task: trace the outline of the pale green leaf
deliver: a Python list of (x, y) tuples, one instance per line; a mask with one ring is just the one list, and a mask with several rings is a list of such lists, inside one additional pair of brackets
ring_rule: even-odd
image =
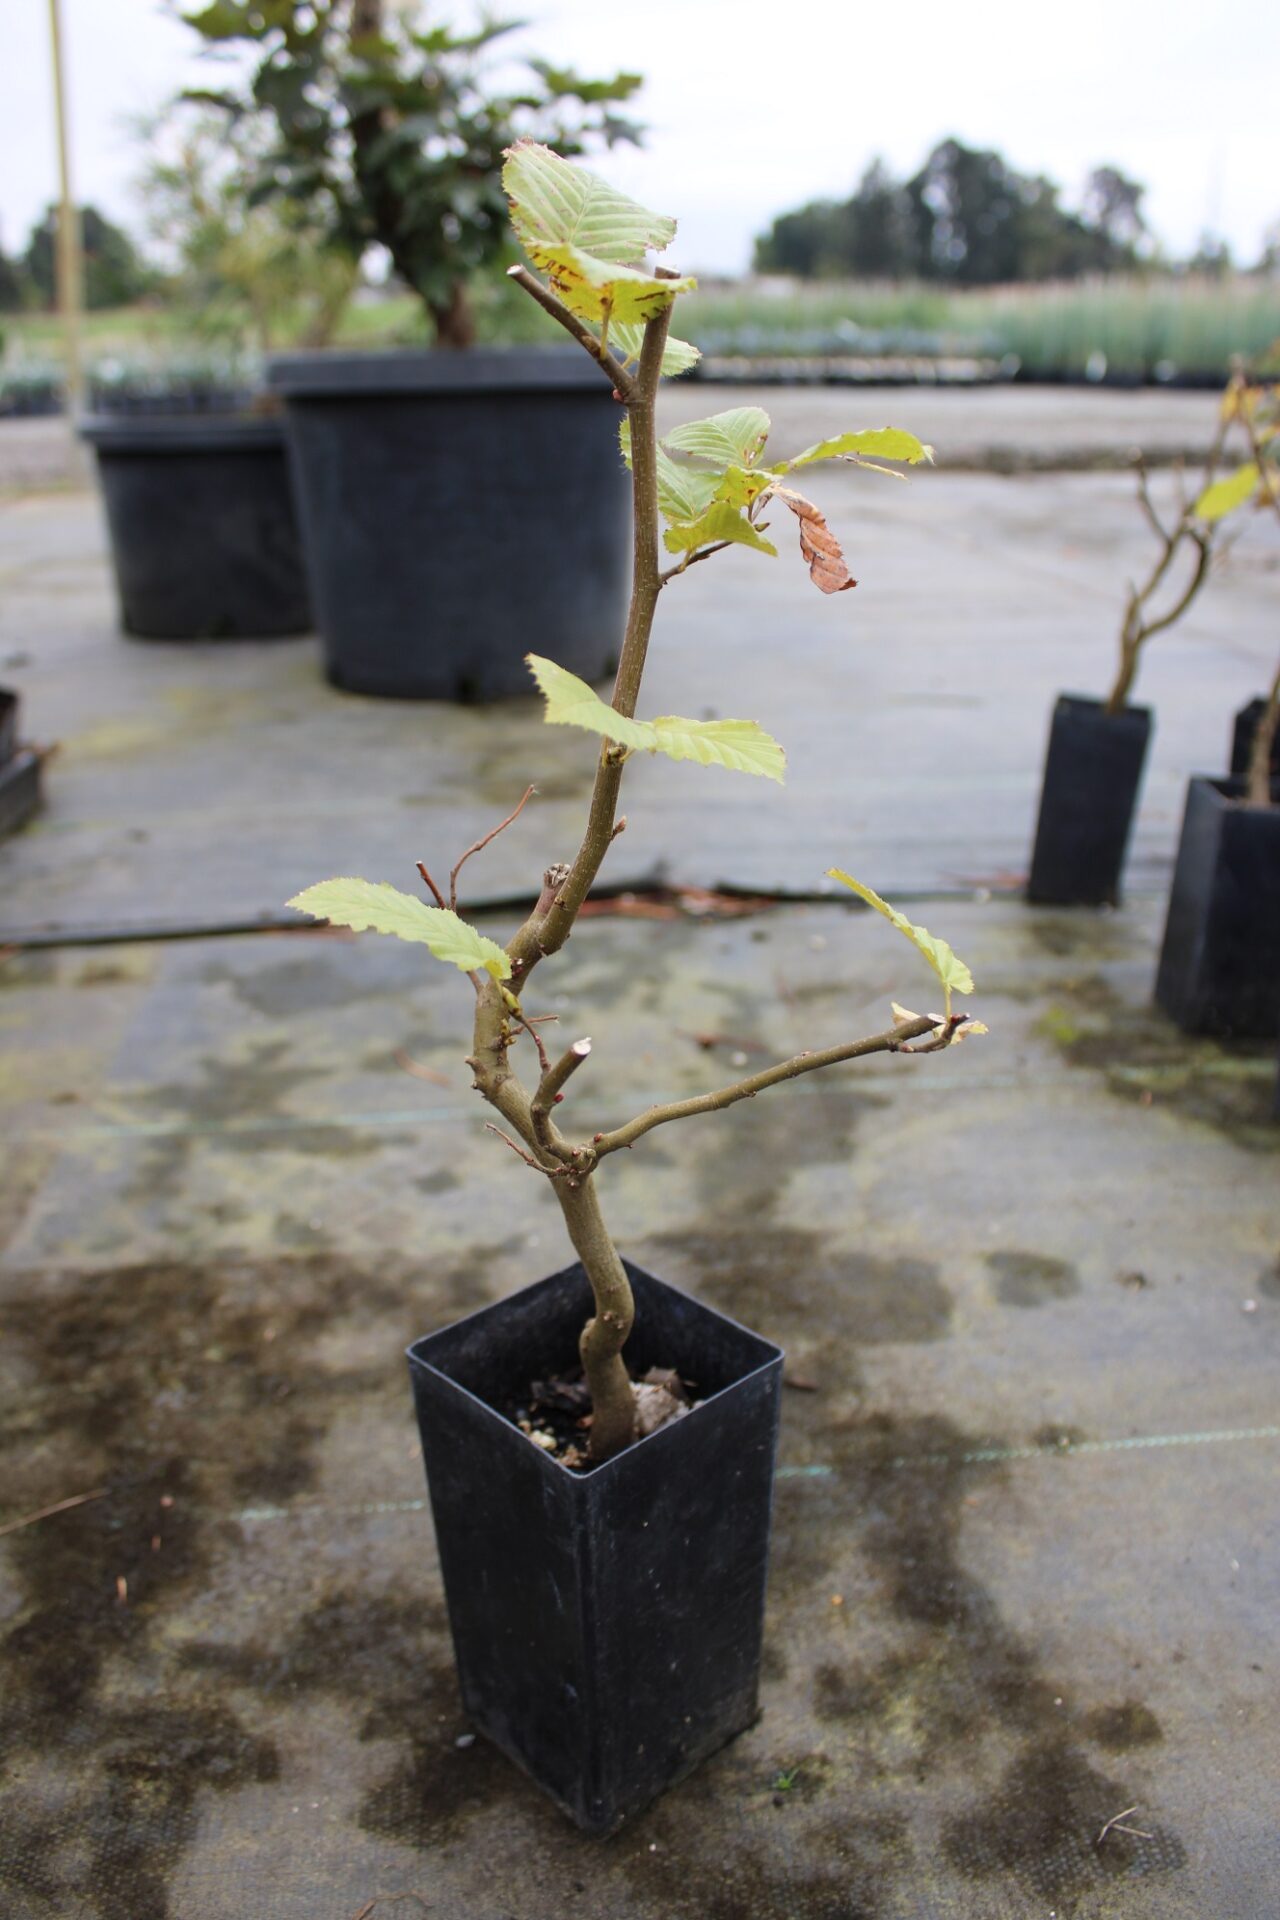
[(567, 161), (539, 142), (521, 140), (506, 151), (502, 184), (510, 202), (513, 226), (522, 244), (539, 265), (538, 250), (568, 246), (615, 265), (641, 262), (647, 251), (663, 251), (677, 232), (675, 220), (649, 211), (586, 169)]
[(435, 957), (469, 972), (484, 968), (498, 981), (510, 977), (510, 962), (500, 945), (479, 933), (451, 910), (432, 906), (385, 883), (373, 883), (357, 878), (338, 878), (313, 885), (286, 902), (289, 906), (323, 921), (357, 930), (374, 930), (426, 945)]
[(950, 998), (952, 991), (967, 995), (974, 990), (973, 978), (967, 966), (959, 960), (948, 943), (929, 934), (925, 928), (913, 924), (872, 889), (840, 869), (829, 869), (829, 877), (839, 881), (885, 917), (914, 944), (935, 972), (944, 989), (946, 1012), (950, 1017)]
[(678, 521), (668, 526), (663, 537), (667, 550), (673, 553), (690, 552), (699, 547), (721, 541), (741, 544), (776, 557), (777, 549), (732, 504), (718, 500), (695, 519), (688, 522)]
[(529, 653), (526, 662), (546, 702), (545, 717), (548, 723), (575, 726), (598, 734), (632, 750), (653, 751), (656, 744), (652, 726), (622, 715), (602, 700), (586, 682), (549, 659)]
[(528, 247), (532, 259), (547, 272), (552, 285), (566, 305), (578, 316), (599, 323), (608, 315), (627, 324), (643, 323), (655, 317), (681, 293), (693, 290), (698, 282), (691, 276), (675, 279), (660, 279), (634, 267), (614, 263), (567, 243), (554, 246)]
[(704, 419), (685, 423), (662, 435), (664, 447), (709, 460), (721, 468), (731, 465), (751, 466), (762, 451), (770, 430), (769, 415), (757, 407), (743, 407), (726, 411)]
[[(678, 463), (659, 444), (656, 455), (658, 498), (660, 511), (669, 521), (684, 522), (693, 521), (706, 511), (716, 496), (722, 478), (718, 474)], [(619, 437), (622, 455), (627, 467), (631, 467), (631, 439), (629, 418), (620, 422)]]
[[(664, 346), (661, 368), (663, 376), (675, 377), (688, 371), (701, 357), (699, 348), (669, 335)], [(625, 365), (638, 360), (643, 342), (644, 327), (614, 321), (610, 328), (609, 345)]]
[(657, 736), (657, 749), (673, 760), (692, 760), (704, 765), (717, 765), (783, 782), (785, 769), (785, 754), (781, 746), (754, 721), (734, 720), (694, 721), (666, 715), (651, 723)]
[(933, 450), (904, 430), (885, 428), (852, 432), (822, 440), (789, 459), (773, 465), (770, 470), (779, 475), (818, 461), (861, 456), (915, 464), (933, 459)]
[(596, 733), (633, 751), (661, 752), (674, 760), (690, 760), (782, 780), (785, 758), (782, 749), (753, 721), (725, 720), (705, 722), (666, 716), (650, 723), (626, 718), (602, 701), (584, 681), (546, 658), (530, 654), (526, 661), (546, 701), (546, 719), (549, 723), (571, 725)]
[(730, 467), (720, 475), (715, 497), (736, 508), (748, 507), (759, 495), (777, 484), (775, 478), (765, 470)]
[(1222, 519), (1251, 498), (1260, 478), (1259, 468), (1255, 462), (1248, 462), (1204, 490), (1196, 502), (1194, 512), (1200, 519), (1211, 522)]

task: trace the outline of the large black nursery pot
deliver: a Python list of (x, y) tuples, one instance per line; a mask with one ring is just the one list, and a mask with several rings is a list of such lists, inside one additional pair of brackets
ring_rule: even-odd
[(409, 1359), (464, 1708), (476, 1726), (535, 1780), (582, 1829), (599, 1835), (611, 1831), (755, 1720), (782, 1362), (780, 1349), (628, 1262), (637, 1315), (626, 1357), (634, 1375), (660, 1364), (694, 1383), (700, 1406), (591, 1471), (574, 1473), (543, 1451), (498, 1410), (526, 1397), (530, 1380), (571, 1367), (593, 1301), (583, 1269), (577, 1264), (414, 1344)]
[(1127, 705), (1117, 715), (1108, 714), (1100, 701), (1065, 693), (1057, 699), (1052, 718), (1027, 895), (1031, 903), (1050, 905), (1113, 905), (1119, 902), (1122, 873), (1152, 728), (1151, 710)]
[(139, 638), (168, 640), (283, 636), (308, 631), (311, 619), (280, 420), (212, 413), (168, 416), (100, 415), (85, 420), (81, 436), (94, 447), (107, 518), (124, 632)]
[(598, 368), (581, 351), (571, 348), (282, 356), (269, 365), (269, 383), (284, 399), (311, 588), (330, 681), (349, 691), (388, 696), (488, 700), (532, 691), (524, 654), (540, 651), (589, 681), (601, 678), (615, 665), (623, 627), (630, 555), (629, 485), (618, 447), (620, 408)]
[(1156, 1001), (1184, 1031), (1228, 1037), (1271, 1037), (1280, 1034), (1280, 780), (1273, 780), (1271, 807), (1247, 806), (1242, 779), (1193, 777), (1189, 786), (1155, 990)]

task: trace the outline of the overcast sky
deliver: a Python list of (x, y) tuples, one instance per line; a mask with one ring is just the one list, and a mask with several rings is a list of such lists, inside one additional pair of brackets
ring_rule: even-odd
[[(1275, 163), (1274, 101), (1280, 94), (1280, 4), (1271, 0), (1072, 0), (913, 0), (885, 0), (873, 7), (850, 0), (652, 0), (618, 9), (594, 0), (530, 0), (525, 45), (590, 74), (633, 66), (649, 79), (638, 110), (651, 128), (644, 152), (609, 155), (599, 169), (655, 208), (679, 215), (681, 266), (733, 272), (749, 265), (752, 238), (777, 214), (813, 197), (845, 197), (876, 153), (901, 175), (914, 171), (935, 141), (951, 132), (971, 144), (999, 147), (1020, 170), (1048, 172), (1073, 200), (1092, 165), (1114, 163), (1146, 184), (1148, 220), (1168, 250), (1186, 254), (1207, 227), (1227, 237), (1239, 261), (1252, 263), (1267, 227), (1280, 219), (1280, 172)], [(128, 117), (157, 106), (201, 71), (188, 52), (196, 37), (158, 0), (63, 0), (76, 195), (129, 225), (139, 220), (133, 185), (140, 159)], [(0, 0), (0, 243), (15, 250), (55, 190), (56, 172), (46, 0)], [(457, 22), (475, 17), (466, 4), (430, 11)]]

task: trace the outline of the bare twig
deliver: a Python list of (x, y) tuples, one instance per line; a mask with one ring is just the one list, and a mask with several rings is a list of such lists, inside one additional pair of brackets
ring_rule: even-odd
[(423, 862), (418, 861), (416, 865), (418, 872), (439, 906), (447, 909), (447, 903), (442, 893)]
[(1111, 1832), (1122, 1832), (1134, 1837), (1151, 1839), (1155, 1836), (1148, 1831), (1123, 1824), (1129, 1816), (1138, 1810), (1136, 1804), (1123, 1810), (1108, 1820), (1101, 1829), (1095, 1844), (1099, 1847)]
[(67, 1498), (41, 1509), (0, 1525), (0, 1536), (15, 1532), (45, 1519), (103, 1497), (107, 1490), (104, 1486), (85, 1493)]
[(562, 1167), (555, 1168), (546, 1166), (503, 1130), (491, 1122), (485, 1122), (486, 1130), (492, 1132), (503, 1141), (532, 1169), (553, 1178), (567, 1170)]
[(435, 1069), (427, 1067), (416, 1061), (402, 1048), (396, 1048), (393, 1054), (394, 1061), (403, 1071), (417, 1078), (439, 1085), (448, 1087), (454, 1084), (449, 1076)]
[(540, 1145), (548, 1152), (557, 1152), (550, 1128), (550, 1109), (561, 1099), (563, 1088), (571, 1076), (591, 1054), (591, 1039), (585, 1037), (573, 1043), (555, 1065), (546, 1067), (531, 1104), (531, 1120)]
[(671, 580), (686, 572), (692, 565), (726, 549), (734, 543), (729, 541), (719, 541), (708, 545), (686, 555), (680, 563), (664, 571), (659, 577), (659, 586), (664, 587)]
[[(516, 1025), (528, 1034), (534, 1044), (538, 1056), (540, 1068), (544, 1076), (550, 1069), (550, 1060), (544, 1043), (530, 1019), (522, 1015), (513, 1016)], [(543, 1019), (555, 1019), (559, 1016), (552, 1015), (539, 1017)]]
[(800, 1075), (879, 1052), (902, 1052), (903, 1043), (935, 1032), (938, 1022), (935, 1016), (919, 1016), (880, 1034), (816, 1052), (806, 1052), (714, 1092), (650, 1108), (630, 1122), (593, 1140), (598, 1158), (630, 1146), (655, 1127), (673, 1121), (723, 1109)]
[(508, 277), (512, 279), (554, 318), (588, 353), (611, 381), (620, 399), (630, 405), (637, 392), (637, 381), (608, 350), (591, 330), (551, 290), (522, 264), (508, 268)]
[(483, 849), (517, 818), (529, 800), (537, 791), (536, 786), (529, 785), (520, 801), (509, 815), (487, 834), (468, 848), (462, 855), (452, 870), (450, 876), (450, 886), (449, 905), (452, 910), (457, 911), (457, 880), (462, 867), (469, 858)]

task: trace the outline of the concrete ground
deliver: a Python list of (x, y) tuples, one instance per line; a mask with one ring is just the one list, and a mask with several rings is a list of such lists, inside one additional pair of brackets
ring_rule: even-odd
[[(833, 858), (916, 908), (972, 965), (989, 1037), (934, 1058), (879, 1057), (651, 1138), (601, 1170), (602, 1199), (623, 1250), (785, 1344), (789, 1353), (761, 1721), (610, 1843), (584, 1841), (484, 1743), (466, 1744), (400, 1351), (407, 1340), (564, 1262), (555, 1201), (481, 1126), (463, 1062), (468, 987), (399, 943), (309, 931), (234, 933), (311, 880), (345, 868), (407, 884), (417, 856), (443, 866), (540, 774), (544, 797), (469, 873), (474, 903), (518, 890), (571, 839), (592, 754), (518, 704), (480, 714), (353, 700), (324, 688), (310, 643), (163, 648), (117, 637), (96, 509), (82, 493), (15, 497), (0, 513), (0, 675), (22, 692), (31, 731), (58, 740), (42, 822), (0, 847), (0, 962), (2, 1395), (0, 1909), (15, 1920), (507, 1920), (1257, 1920), (1279, 1911), (1275, 1480), (1280, 1251), (1273, 1049), (1184, 1041), (1149, 1005), (1182, 779), (1221, 762), (1231, 711), (1260, 686), (1273, 644), (1277, 551), (1256, 528), (1189, 623), (1155, 645), (1143, 685), (1160, 718), (1127, 906), (1111, 915), (1027, 910), (1018, 900), (1048, 707), (1058, 686), (1101, 686), (1122, 585), (1144, 548), (1124, 481), (1102, 474), (1010, 479), (938, 472), (907, 488), (839, 474), (820, 492), (863, 584), (822, 603), (794, 559), (711, 562), (666, 595), (651, 707), (756, 713), (792, 751), (787, 792), (688, 768), (636, 767), (615, 874), (806, 893)], [(588, 918), (534, 998), (597, 1048), (571, 1093), (584, 1131), (782, 1055), (880, 1027), (890, 998), (925, 1004), (928, 976), (890, 927), (830, 902), (796, 900), (738, 915), (698, 896)], [(769, 394), (782, 449), (803, 443), (812, 395)], [(892, 394), (869, 417), (909, 418)]]

